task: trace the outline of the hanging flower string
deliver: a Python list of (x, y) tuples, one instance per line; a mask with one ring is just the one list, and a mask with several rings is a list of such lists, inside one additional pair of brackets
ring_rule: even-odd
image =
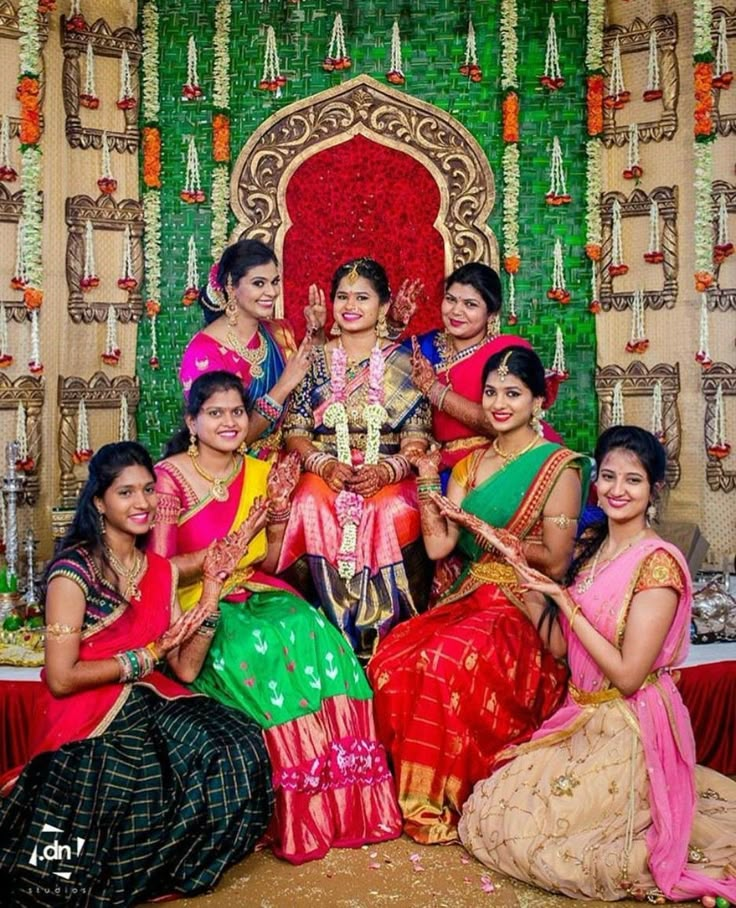
[(120, 401), (119, 427), (118, 430), (118, 440), (122, 442), (130, 440), (130, 425), (128, 399), (126, 394), (122, 394)]
[(563, 204), (567, 204), (571, 201), (571, 197), (567, 192), (562, 153), (559, 138), (554, 135), (550, 165), (550, 187), (545, 197), (546, 203), (555, 206), (559, 206)]
[(259, 89), (274, 92), (277, 97), (281, 97), (281, 89), (286, 83), (286, 77), (282, 75), (280, 65), (279, 55), (277, 49), (275, 32), (273, 26), (268, 26), (266, 34), (266, 46), (264, 56), (264, 63), (262, 77), (258, 85)]
[(25, 229), (22, 216), (18, 221), (16, 232), (16, 251), (14, 272), (9, 285), (15, 290), (24, 290), (28, 282), (28, 274), (25, 257), (25, 245), (24, 241)]
[(603, 153), (600, 139), (603, 131), (603, 103), (604, 87), (603, 64), (603, 46), (604, 0), (588, 0), (585, 61), (586, 71), (586, 106), (588, 139), (586, 143), (586, 254), (591, 261), (591, 297), (587, 308), (593, 314), (600, 313), (601, 305), (598, 296), (598, 264), (602, 255), (602, 225), (601, 206)]
[(542, 86), (554, 92), (564, 86), (566, 80), (562, 77), (560, 68), (558, 42), (554, 14), (550, 14), (549, 20), (544, 69), (544, 73), (540, 78), (540, 82)]
[(194, 136), (189, 136), (188, 143), (185, 185), (180, 194), (180, 198), (188, 204), (197, 204), (202, 203), (206, 200), (206, 196), (201, 187), (201, 179), (199, 158), (197, 150)]
[(69, 17), (65, 23), (66, 30), (72, 32), (81, 32), (87, 30), (87, 25), (80, 8), (80, 0), (71, 0), (70, 11)]
[(133, 273), (132, 254), (132, 238), (130, 225), (127, 225), (124, 233), (123, 242), (122, 273), (116, 282), (119, 288), (129, 292), (136, 289), (138, 282)]
[(4, 304), (0, 302), (0, 368), (8, 368), (13, 362), (13, 357), (10, 352), (8, 325), (6, 309)]
[(16, 468), (23, 472), (29, 473), (34, 470), (35, 466), (34, 459), (30, 456), (29, 452), (27, 428), (27, 415), (26, 410), (22, 402), (20, 402), (16, 414), (16, 423), (15, 440), (17, 440), (19, 447), (19, 455), (16, 461)]
[(26, 274), (24, 289), (24, 303), (29, 311), (38, 309), (43, 303), (41, 181), (41, 150), (39, 145), (41, 134), (40, 87), (39, 75), (41, 63), (39, 26), (41, 22), (37, 0), (20, 0), (18, 7), (19, 51), (20, 72), (16, 95), (20, 103), (20, 122), (19, 131), (21, 158), (21, 175), (24, 258)]
[(561, 240), (558, 238), (555, 242), (553, 258), (553, 269), (552, 286), (547, 292), (547, 297), (563, 304), (569, 303), (571, 298), (571, 294), (566, 288), (566, 283), (564, 273), (564, 266)]
[(187, 277), (187, 285), (182, 298), (182, 305), (189, 306), (198, 298), (199, 292), (199, 275), (198, 268), (196, 244), (193, 234), (189, 239), (188, 248)]
[(402, 49), (400, 32), (398, 20), (394, 20), (392, 28), (390, 58), (390, 65), (386, 77), (388, 82), (395, 85), (404, 85), (406, 80), (403, 69)]
[(721, 265), (734, 251), (734, 244), (729, 240), (728, 221), (728, 212), (725, 194), (720, 192), (719, 198), (717, 218), (717, 237), (713, 252), (713, 259), (716, 264)]
[(612, 205), (612, 244), (611, 263), (609, 266), (609, 274), (613, 277), (624, 275), (629, 271), (628, 266), (624, 263), (623, 258), (622, 227), (621, 208), (619, 199), (614, 199)]
[(625, 423), (624, 399), (623, 392), (623, 380), (620, 379), (615, 382), (612, 395), (611, 422), (611, 426), (624, 425)]
[(707, 369), (712, 365), (713, 361), (710, 354), (709, 335), (709, 326), (707, 300), (707, 295), (702, 292), (701, 299), (699, 326), (699, 342), (698, 351), (695, 355), (695, 360), (700, 364), (703, 369)]
[(623, 72), (619, 38), (616, 37), (613, 44), (611, 60), (611, 67), (609, 75), (608, 92), (602, 101), (605, 107), (617, 110), (622, 108), (630, 99), (630, 93), (625, 87), (623, 76)]
[(713, 246), (712, 197), (711, 193), (713, 164), (712, 155), (712, 145), (695, 141), (695, 177), (694, 181), (695, 211), (694, 225), (695, 257), (695, 287), (698, 292), (706, 291), (714, 283), (713, 264)]
[(215, 11), (213, 78), (213, 107), (212, 134), (214, 167), (212, 174), (211, 203), (211, 244), (210, 253), (213, 261), (218, 261), (227, 243), (229, 202), (230, 120), (230, 52), (231, 0), (218, 0)]
[(134, 108), (137, 102), (133, 94), (130, 62), (127, 50), (124, 48), (121, 53), (120, 70), (120, 82), (119, 97), (116, 103), (118, 108), (122, 110), (128, 110)]
[(598, 139), (591, 139), (586, 142), (586, 244), (585, 249), (587, 257), (594, 262), (600, 261), (602, 250), (602, 223), (600, 205), (602, 186), (602, 145)]
[(39, 314), (37, 309), (31, 311), (30, 346), (30, 356), (28, 366), (30, 373), (34, 375), (41, 375), (44, 371), (44, 367), (41, 360), (40, 347)]
[(342, 15), (337, 13), (334, 20), (333, 25), (328, 52), (322, 64), (322, 69), (327, 72), (348, 70), (352, 64), (351, 59), (347, 53)]
[(623, 172), (624, 179), (639, 181), (643, 173), (643, 169), (640, 163), (639, 143), (638, 124), (631, 124), (629, 127), (629, 134), (627, 152), (627, 165)]
[(725, 414), (723, 395), (723, 385), (719, 384), (716, 392), (714, 404), (714, 415), (711, 442), (708, 446), (707, 451), (709, 455), (719, 460), (724, 459), (730, 454), (731, 446), (726, 439)]
[(80, 399), (78, 406), (77, 417), (76, 446), (73, 456), (73, 462), (76, 464), (82, 464), (87, 462), (92, 458), (93, 451), (90, 445), (90, 440), (88, 420), (86, 405), (84, 399)]
[(730, 68), (728, 48), (726, 16), (721, 15), (719, 19), (719, 28), (715, 64), (715, 68), (712, 83), (713, 87), (722, 90), (728, 90), (733, 80), (733, 73)]
[(647, 69), (647, 84), (643, 94), (643, 101), (649, 102), (661, 99), (663, 94), (660, 83), (660, 72), (658, 56), (657, 37), (656, 29), (653, 25), (650, 29), (648, 58)]
[(198, 57), (196, 44), (194, 36), (190, 35), (188, 42), (187, 65), (187, 80), (182, 89), (182, 99), (187, 101), (199, 99), (203, 97), (203, 92), (199, 84), (198, 65)]
[(93, 110), (98, 109), (100, 105), (100, 100), (96, 92), (94, 52), (92, 42), (88, 40), (85, 58), (85, 80), (83, 90), (79, 96), (79, 102), (82, 107)]
[(501, 70), (502, 112), (502, 136), (505, 146), (502, 157), (502, 167), (504, 194), (503, 207), (504, 269), (510, 274), (517, 274), (521, 263), (519, 243), (520, 154), (518, 145), (519, 139), (518, 54), (518, 14), (516, 0), (502, 0), (500, 16)]
[(664, 259), (664, 255), (661, 249), (659, 208), (656, 200), (652, 200), (650, 204), (649, 217), (649, 235), (648, 250), (642, 256), (647, 263), (656, 264), (662, 263)]
[(516, 302), (515, 279), (513, 274), (509, 274), (508, 279), (507, 310), (507, 324), (510, 326), (515, 326), (518, 322), (518, 316), (516, 308)]
[(625, 347), (627, 353), (643, 354), (649, 346), (649, 341), (646, 335), (645, 327), (644, 304), (643, 292), (640, 289), (634, 290), (632, 306), (632, 317), (630, 338)]
[(17, 178), (17, 171), (11, 166), (10, 149), (10, 123), (8, 115), (3, 115), (0, 124), (0, 182), (14, 182)]
[(106, 339), (104, 352), (101, 357), (104, 364), (113, 366), (119, 363), (121, 356), (121, 351), (118, 343), (117, 330), (117, 317), (114, 305), (109, 305), (106, 326)]
[(555, 344), (555, 351), (551, 371), (554, 377), (560, 382), (565, 381), (569, 378), (569, 371), (566, 364), (566, 358), (563, 332), (561, 327), (556, 325)]
[(85, 226), (85, 238), (84, 245), (85, 249), (83, 275), (80, 281), (80, 286), (82, 290), (86, 292), (99, 286), (100, 280), (96, 273), (96, 267), (94, 247), (94, 233), (91, 221), (87, 220)]
[[(341, 345), (332, 352), (331, 373), (332, 400), (325, 411), (323, 419), (325, 426), (335, 429), (337, 458), (341, 463), (352, 464), (352, 453), (350, 448), (347, 408), (347, 356)], [(367, 430), (364, 464), (373, 465), (379, 462), (380, 430), (388, 415), (384, 407), (384, 387), (385, 361), (382, 350), (377, 343), (370, 355), (367, 398), (364, 413)], [(363, 511), (363, 498), (355, 493), (344, 490), (338, 494), (335, 504), (338, 520), (342, 529), (342, 536), (338, 557), (338, 574), (348, 581), (355, 573), (356, 562), (357, 528)]]
[(596, 263), (593, 261), (591, 264), (591, 289), (590, 300), (588, 304), (588, 311), (597, 316), (601, 311), (601, 305), (598, 292), (598, 279)]
[(657, 380), (654, 384), (652, 398), (651, 432), (663, 445), (666, 441), (663, 425), (663, 409), (662, 386), (661, 381)]
[(477, 55), (476, 32), (471, 18), (468, 24), (468, 30), (466, 42), (465, 61), (459, 68), (460, 73), (469, 78), (469, 80), (476, 83), (482, 81), (482, 70), (478, 63)]
[(160, 365), (157, 348), (157, 321), (156, 314), (150, 315), (151, 321), (151, 352), (149, 360), (149, 365), (154, 369), (158, 369)]
[(146, 314), (151, 324), (151, 351), (148, 364), (154, 369), (158, 367), (158, 358), (156, 352), (156, 319), (160, 309), (161, 285), (161, 135), (158, 123), (160, 108), (159, 85), (159, 14), (156, 0), (149, 0), (142, 7), (142, 111), (144, 126), (142, 131), (143, 147), (143, 180), (145, 188), (143, 193), (145, 281), (146, 285)]
[(111, 158), (107, 131), (103, 131), (101, 140), (102, 146), (101, 171), (101, 175), (97, 182), (98, 187), (103, 194), (111, 195), (116, 191), (118, 184), (112, 173), (111, 162)]

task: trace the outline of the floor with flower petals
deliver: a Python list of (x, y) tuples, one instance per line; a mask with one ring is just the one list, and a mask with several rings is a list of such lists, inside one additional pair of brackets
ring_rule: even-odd
[[(396, 841), (359, 849), (335, 849), (322, 860), (296, 867), (277, 859), (268, 851), (256, 853), (229, 870), (214, 893), (178, 901), (176, 905), (194, 908), (377, 908), (482, 908), (486, 905), (496, 908), (564, 908), (574, 903), (569, 898), (549, 894), (489, 871), (458, 846), (419, 846), (405, 836)], [(628, 900), (615, 903), (623, 908), (632, 908), (642, 903)], [(585, 902), (589, 906), (603, 906), (611, 903)], [(694, 906), (700, 903), (680, 903)]]

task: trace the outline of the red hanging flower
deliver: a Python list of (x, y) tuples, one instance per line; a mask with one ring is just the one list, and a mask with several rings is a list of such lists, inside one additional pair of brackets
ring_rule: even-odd
[(626, 264), (620, 263), (622, 264), (615, 265), (613, 264), (608, 267), (610, 277), (615, 277), (624, 275), (628, 272), (629, 268)]
[(107, 365), (116, 365), (119, 363), (121, 356), (121, 350), (118, 348), (114, 348), (101, 354), (102, 361)]
[(94, 275), (91, 275), (87, 277), (83, 277), (80, 281), (80, 286), (83, 291), (86, 292), (99, 286), (100, 280), (98, 276)]
[(0, 354), (0, 368), (6, 368), (13, 364), (13, 356), (7, 353), (2, 353), (4, 354)]
[(78, 13), (65, 21), (65, 27), (68, 32), (81, 32), (87, 30), (87, 24), (82, 14)]
[(647, 263), (656, 264), (661, 264), (664, 260), (664, 254), (660, 251), (656, 250), (656, 251), (647, 252), (643, 254), (643, 258)]
[(199, 295), (199, 290), (195, 287), (187, 287), (183, 294), (181, 301), (184, 306), (189, 306), (196, 301)]
[(79, 102), (81, 106), (87, 109), (94, 110), (98, 109), (100, 104), (100, 99), (96, 95), (85, 93), (81, 93), (79, 96)]
[(97, 181), (98, 187), (103, 194), (112, 195), (117, 189), (118, 183), (115, 178), (102, 176)]
[(649, 89), (644, 91), (643, 95), (643, 99), (645, 102), (649, 102), (661, 99), (663, 95), (662, 89)]
[(125, 277), (117, 279), (117, 286), (121, 289), (126, 291), (130, 291), (135, 290), (138, 284), (137, 280), (133, 277)]
[(728, 442), (721, 444), (715, 444), (708, 446), (707, 450), (709, 455), (719, 460), (724, 459), (730, 454), (731, 446)]
[(0, 182), (14, 182), (17, 178), (17, 173), (14, 168), (8, 165), (0, 165)]

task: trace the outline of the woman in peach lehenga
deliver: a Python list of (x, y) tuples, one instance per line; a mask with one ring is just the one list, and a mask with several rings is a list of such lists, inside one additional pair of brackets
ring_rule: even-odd
[(632, 896), (657, 903), (718, 896), (736, 902), (736, 782), (695, 764), (695, 750), (689, 717), (669, 672), (687, 655), (692, 587), (686, 563), (677, 549), (660, 539), (646, 523), (654, 492), (664, 479), (665, 452), (658, 440), (640, 428), (618, 426), (603, 433), (596, 449), (599, 500), (607, 520), (588, 531), (570, 571), (572, 586), (564, 590), (515, 558), (515, 570), (530, 589), (525, 599), (531, 616), (546, 618), (539, 592), (553, 600), (548, 646), (558, 656), (566, 651), (571, 673), (567, 701), (526, 743), (501, 753), (499, 761), (511, 761), (477, 786), (464, 808), (459, 830), (464, 845), (484, 864), (516, 878), (576, 898), (616, 900)]

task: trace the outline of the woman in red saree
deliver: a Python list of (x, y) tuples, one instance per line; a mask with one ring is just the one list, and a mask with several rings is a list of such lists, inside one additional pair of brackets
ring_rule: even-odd
[[(478, 785), (464, 808), (459, 830), (463, 843), (478, 859), (501, 872), (576, 899), (615, 900), (629, 898), (656, 903), (697, 899), (714, 906), (716, 896), (736, 903), (736, 782), (695, 764), (695, 747), (689, 718), (671, 673), (685, 659), (689, 642), (692, 590), (687, 564), (678, 549), (657, 536), (646, 517), (665, 476), (666, 454), (658, 439), (639, 427), (616, 426), (603, 433), (595, 450), (599, 470), (597, 488), (604, 519), (586, 531), (562, 588), (509, 552), (520, 578), (526, 583), (525, 605), (533, 621), (542, 616), (543, 638), (556, 655), (566, 655), (571, 674), (567, 700), (526, 744), (510, 748), (498, 756), (507, 763)], [(541, 592), (554, 604), (543, 611)]]
[[(432, 434), (441, 447), (440, 473), (445, 488), (452, 467), (470, 453), (487, 444), (489, 431), (481, 403), (483, 366), (491, 356), (515, 345), (532, 350), (531, 344), (519, 336), (497, 334), (502, 304), (501, 282), (495, 270), (483, 263), (471, 262), (457, 268), (445, 281), (445, 292), (440, 311), (444, 329), (428, 331), (416, 340), (412, 360), (412, 373), (415, 384), (432, 403)], [(548, 408), (556, 397), (557, 383), (552, 376), (548, 376), (545, 403)], [(562, 444), (562, 439), (549, 424), (541, 420), (544, 438)]]
[(225, 249), (219, 263), (214, 266), (207, 284), (200, 293), (199, 301), (204, 311), (206, 326), (191, 339), (184, 352), (180, 367), (180, 378), (187, 396), (194, 380), (202, 374), (220, 370), (229, 371), (241, 379), (245, 391), (249, 416), (248, 447), (252, 455), (266, 459), (275, 456), (281, 446), (281, 427), (285, 403), (306, 372), (314, 334), (322, 330), (325, 318), (324, 297), (316, 287), (310, 288), (310, 303), (305, 310), (309, 333), (301, 345), (297, 346), (292, 328), (287, 320), (274, 318), (275, 306), (281, 291), (281, 280), (276, 256), (272, 249), (260, 241), (242, 239)]
[(455, 841), (461, 808), (476, 781), (487, 773), (499, 751), (511, 742), (526, 740), (559, 703), (564, 693), (566, 672), (544, 649), (536, 629), (521, 610), (521, 594), (512, 568), (495, 551), (485, 551), (476, 539), (442, 514), (460, 519), (464, 510), (517, 535), (529, 560), (561, 576), (571, 556), (582, 491), (587, 479), (587, 459), (541, 438), (532, 423), (545, 391), (543, 366), (534, 352), (514, 346), (488, 360), (484, 376), (483, 403), (497, 438), (456, 465), (449, 483), (448, 500), (439, 497), (439, 479), (430, 458), (420, 460), (419, 495), (425, 544), (431, 558), (445, 557), (457, 544), (463, 559), (461, 575), (430, 611), (392, 630), (368, 665), (368, 677), (374, 689), (377, 728), (392, 760), (406, 833), (422, 843)]
[(224, 589), (220, 604), (221, 623), (193, 688), (248, 715), (262, 727), (273, 770), (275, 811), (269, 839), (275, 853), (295, 864), (324, 857), (331, 847), (354, 847), (399, 836), (400, 820), (385, 751), (376, 738), (372, 710), (372, 692), (351, 649), (321, 613), (271, 572), (276, 562), (290, 509), (290, 495), (299, 477), (298, 458), (291, 456), (276, 465), (239, 453), (248, 427), (242, 384), (230, 373), (216, 372), (199, 377), (192, 386), (187, 404), (186, 427), (169, 445), (166, 458), (156, 466), (159, 507), (150, 545), (159, 553), (171, 558), (181, 571), (180, 605), (185, 612), (197, 600), (203, 560), (212, 539), (236, 539), (249, 521), (260, 528)]
[[(0, 804), (0, 883), (6, 903), (21, 906), (83, 904), (127, 906), (172, 893), (192, 894), (212, 888), (226, 867), (251, 851), (267, 827), (273, 804), (269, 763), (258, 726), (237, 712), (204, 701), (157, 667), (163, 660), (181, 681), (193, 681), (205, 657), (216, 621), (221, 570), (229, 573), (248, 539), (233, 540), (232, 548), (212, 548), (205, 567), (207, 583), (198, 607), (182, 617), (176, 599), (176, 573), (165, 559), (142, 552), (139, 544), (150, 528), (156, 505), (153, 466), (145, 449), (132, 441), (102, 447), (92, 459), (72, 526), (47, 574), (45, 683), (34, 719), (33, 758), (24, 769), (7, 774)], [(66, 847), (52, 860), (40, 855), (55, 839)]]

